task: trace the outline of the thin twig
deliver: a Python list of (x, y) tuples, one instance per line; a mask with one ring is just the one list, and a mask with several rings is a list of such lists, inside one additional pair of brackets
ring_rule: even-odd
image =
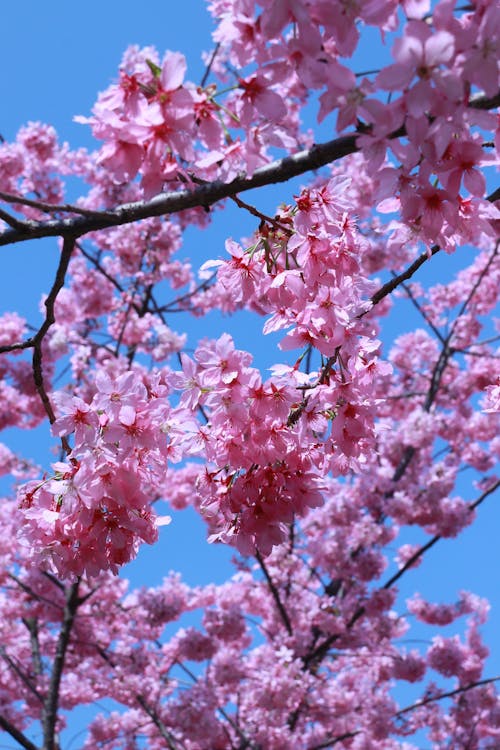
[[(338, 634), (330, 635), (312, 651), (303, 658), (303, 668), (307, 669), (320, 663), (326, 655), (331, 647), (339, 638)], [(439, 535), (435, 535), (424, 545), (417, 550), (414, 554), (397, 573), (392, 576), (381, 588), (386, 589), (390, 589), (414, 563), (418, 559), (429, 549), (437, 543), (443, 537)], [(472, 513), (480, 504), (500, 486), (500, 480), (497, 480), (493, 485), (482, 493), (474, 502), (469, 505), (469, 509)], [(347, 624), (346, 629), (350, 630), (354, 625), (365, 613), (365, 608), (362, 604), (355, 612)]]
[(261, 212), (253, 206), (244, 201), (236, 195), (230, 196), (231, 200), (239, 207), (244, 209), (257, 218), (262, 222), (265, 222), (273, 226), (275, 230), (283, 232), (289, 237), (292, 233), (291, 228), (284, 225), (277, 220)]
[(217, 42), (213, 50), (209, 61), (207, 65), (200, 83), (200, 88), (204, 88), (211, 71), (214, 62), (220, 48), (220, 42)]
[(55, 607), (57, 609), (61, 609), (61, 606), (57, 602), (50, 598), (34, 592), (33, 589), (26, 584), (14, 574), (8, 572), (7, 577), (11, 579), (26, 593), (36, 601), (43, 602), (49, 606)]
[(354, 737), (361, 733), (361, 730), (357, 730), (355, 731), (347, 732), (334, 738), (329, 739), (325, 740), (318, 744), (312, 746), (307, 750), (323, 750), (327, 748), (334, 747), (338, 743), (343, 741)]
[(387, 282), (370, 298), (373, 305), (377, 304), (385, 297), (393, 291), (403, 282), (409, 280), (420, 267), (433, 256), (440, 251), (440, 247), (435, 245), (430, 249), (430, 253), (426, 252), (422, 253), (407, 269)]
[[(0, 353), (33, 348), (32, 367), (35, 386), (51, 424), (55, 422), (56, 418), (48, 395), (45, 386), (43, 372), (43, 340), (51, 326), (55, 323), (55, 304), (59, 293), (64, 285), (67, 271), (75, 243), (75, 238), (71, 236), (65, 236), (63, 246), (55, 278), (51, 289), (45, 301), (46, 315), (44, 321), (34, 336), (22, 342), (11, 345), (0, 347)], [(64, 449), (67, 453), (71, 451), (67, 438), (63, 437), (61, 441)]]
[(404, 714), (417, 709), (432, 702), (436, 702), (445, 698), (452, 697), (478, 687), (494, 683), (500, 680), (500, 676), (487, 678), (455, 689), (422, 699), (413, 704), (406, 707), (398, 711), (395, 716), (397, 718)]
[(255, 555), (256, 558), (269, 586), (272, 595), (274, 599), (282, 620), (289, 635), (292, 635), (293, 632), (290, 620), (287, 612), (280, 598), (278, 590), (272, 579), (261, 555), (257, 549)]
[[(55, 305), (57, 297), (65, 282), (65, 277), (74, 247), (75, 241), (73, 237), (68, 236), (64, 238), (62, 252), (53, 285), (45, 302), (46, 316), (42, 325), (33, 339), (33, 356), (32, 363), (34, 383), (50, 422), (54, 423), (56, 418), (49, 397), (45, 388), (43, 372), (43, 355), (42, 348), (43, 340), (49, 329), (55, 322)], [(71, 450), (66, 437), (62, 437), (61, 442), (65, 451), (69, 454)]]
[(401, 285), (413, 305), (433, 332), (440, 342), (444, 343), (444, 337), (439, 330), (434, 324), (420, 304), (414, 295), (410, 287), (404, 282), (402, 282)]

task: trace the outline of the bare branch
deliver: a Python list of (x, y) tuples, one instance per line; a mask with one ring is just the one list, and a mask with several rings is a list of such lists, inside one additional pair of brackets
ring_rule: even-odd
[(420, 304), (414, 295), (410, 287), (403, 281), (401, 284), (402, 289), (404, 289), (409, 299), (413, 305), (433, 332), (436, 337), (440, 342), (444, 343), (444, 337), (439, 330), (434, 324)]
[[(36, 199), (32, 199), (18, 195), (0, 191), (0, 200), (12, 204), (18, 204), (34, 208), (46, 213), (73, 213), (83, 216), (92, 217), (101, 216), (106, 213), (89, 209), (82, 208), (71, 204), (57, 204), (49, 203)], [(25, 229), (28, 227), (24, 221), (17, 222)]]
[(15, 740), (19, 743), (19, 745), (27, 750), (39, 750), (26, 736), (13, 725), (4, 717), (0, 714), (0, 727), (6, 732)]
[[(57, 297), (65, 282), (66, 274), (75, 244), (75, 237), (66, 235), (63, 242), (63, 246), (55, 278), (51, 289), (45, 301), (46, 317), (36, 334), (25, 341), (12, 345), (0, 347), (0, 353), (33, 348), (32, 367), (35, 386), (51, 424), (56, 420), (55, 415), (45, 387), (43, 372), (43, 353), (42, 348), (43, 340), (48, 331), (55, 321), (55, 305)], [(67, 453), (71, 451), (67, 438), (63, 437), (61, 441), (64, 449)]]
[[(427, 251), (423, 253), (403, 272), (393, 278), (382, 286), (371, 298), (372, 303), (374, 306), (404, 282), (410, 279), (421, 266), (439, 252), (441, 248), (436, 244)], [(500, 188), (499, 188), (487, 196), (486, 200), (493, 202), (500, 199)]]
[(500, 680), (500, 676), (488, 678), (445, 692), (426, 698), (421, 699), (417, 703), (407, 706), (396, 713), (396, 717), (399, 717), (404, 714), (421, 707), (430, 703), (439, 701), (445, 698), (454, 696), (484, 685), (492, 684)]
[[(46, 334), (55, 321), (55, 317), (54, 310), (57, 297), (65, 282), (65, 278), (69, 263), (74, 247), (75, 241), (73, 237), (65, 237), (59, 263), (53, 285), (45, 302), (46, 314), (45, 320), (33, 339), (33, 373), (35, 385), (51, 424), (55, 421), (55, 415), (47, 393), (44, 384), (42, 360), (43, 360), (42, 348), (42, 343)], [(67, 443), (64, 447), (69, 453), (67, 440), (64, 437), (63, 442)]]
[[(426, 698), (422, 699), (417, 702), (402, 709), (395, 714), (395, 718), (398, 718), (404, 714), (410, 712), (428, 704), (439, 701), (445, 698), (452, 697), (456, 695), (464, 693), (475, 688), (495, 683), (500, 680), (500, 676), (487, 678), (461, 687)], [(360, 734), (361, 730), (358, 730), (340, 735), (336, 737), (327, 739), (310, 747), (308, 750), (324, 750), (327, 748), (334, 747), (337, 743)]]
[(0, 209), (0, 219), (6, 223), (12, 228), (21, 231), (26, 231), (26, 224), (22, 221), (18, 219), (2, 209)]
[(207, 65), (200, 83), (200, 88), (204, 88), (210, 74), (213, 64), (218, 53), (220, 48), (220, 42), (217, 42), (213, 50), (210, 58)]
[(356, 731), (348, 732), (338, 736), (334, 738), (327, 739), (318, 744), (312, 746), (307, 750), (322, 750), (333, 747), (338, 743), (343, 741), (354, 737), (361, 733), (361, 729)]
[(35, 593), (33, 589), (26, 584), (20, 579), (12, 573), (8, 572), (7, 577), (11, 579), (26, 593), (36, 601), (40, 601), (50, 606), (60, 609), (60, 605), (53, 600), (38, 593)]

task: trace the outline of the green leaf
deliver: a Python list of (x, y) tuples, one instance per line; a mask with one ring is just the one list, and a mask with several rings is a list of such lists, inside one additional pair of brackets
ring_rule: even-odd
[(155, 78), (159, 78), (161, 74), (161, 68), (157, 65), (151, 60), (147, 59), (146, 62), (152, 73)]

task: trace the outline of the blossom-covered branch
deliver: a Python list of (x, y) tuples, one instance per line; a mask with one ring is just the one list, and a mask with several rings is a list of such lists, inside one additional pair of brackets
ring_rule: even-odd
[[(161, 193), (148, 200), (121, 205), (111, 210), (89, 212), (78, 209), (82, 216), (42, 221), (27, 220), (22, 227), (11, 227), (0, 234), (0, 246), (46, 237), (80, 237), (86, 234), (110, 227), (133, 223), (146, 218), (169, 215), (197, 207), (206, 209), (226, 198), (257, 188), (288, 181), (293, 178), (321, 168), (359, 150), (358, 137), (369, 135), (369, 129), (358, 133), (342, 136), (280, 159), (256, 170), (252, 176), (240, 175), (227, 184), (217, 181), (174, 192)], [(493, 97), (475, 96), (468, 105), (474, 109), (486, 110), (498, 107), (500, 103), (500, 93)], [(406, 133), (404, 127), (387, 135), (388, 139), (403, 138)], [(66, 212), (73, 211), (72, 207), (53, 205), (51, 212)], [(47, 212), (47, 204), (29, 201), (30, 205)], [(14, 200), (16, 196), (8, 196), (9, 203)], [(18, 203), (22, 203), (21, 195)]]

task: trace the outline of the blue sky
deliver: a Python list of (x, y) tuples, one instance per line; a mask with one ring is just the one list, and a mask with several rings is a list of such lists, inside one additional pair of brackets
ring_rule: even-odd
[[(211, 49), (211, 23), (203, 0), (151, 0), (142, 6), (130, 0), (77, 3), (59, 0), (42, 3), (35, 0), (2, 4), (0, 40), (0, 132), (6, 140), (12, 139), (20, 126), (31, 119), (52, 123), (63, 140), (68, 140), (71, 146), (93, 146), (89, 128), (72, 122), (75, 115), (88, 115), (99, 91), (115, 79), (123, 51), (130, 44), (155, 45), (161, 54), (167, 49), (183, 51), (188, 60), (188, 79), (200, 81), (204, 68), (199, 51)], [(419, 569), (402, 580), (402, 598), (418, 590), (431, 599), (453, 601), (461, 588), (470, 589), (490, 599), (494, 606), (490, 622), (484, 630), (492, 650), (490, 674), (500, 673), (500, 596), (498, 582), (500, 559), (498, 498), (491, 498), (480, 508), (477, 522), (457, 541), (440, 542), (427, 556)], [(203, 524), (190, 511), (175, 517), (175, 524), (162, 530), (162, 543), (155, 548), (144, 548), (138, 560), (126, 572), (136, 584), (154, 585), (171, 569), (180, 570), (190, 584), (201, 584), (213, 580), (222, 581), (229, 571), (230, 550), (210, 547), (206, 544)], [(58, 251), (52, 240), (1, 248), (3, 271), (0, 281), (0, 310), (19, 309), (35, 323), (41, 294), (49, 288)], [(218, 214), (213, 228), (203, 234), (196, 230), (188, 231), (186, 253), (195, 259), (203, 247), (206, 258), (222, 256), (224, 237), (250, 234), (255, 221), (242, 212), (232, 209)], [(262, 322), (240, 317), (238, 327), (219, 317), (211, 317), (199, 335), (218, 336), (226, 326), (233, 332), (238, 346), (252, 350)], [(10, 433), (14, 447), (27, 446), (32, 455), (47, 465), (52, 459), (47, 447), (47, 429), (42, 429), (32, 436)], [(298, 187), (296, 180), (293, 185), (270, 189), (266, 195), (267, 206), (289, 200)], [(272, 349), (262, 338), (258, 348), (258, 364), (264, 368), (272, 362)], [(401, 307), (399, 323), (405, 330), (417, 319), (411, 306), (407, 304)], [(435, 261), (429, 275), (439, 279), (441, 264), (449, 262), (446, 256)], [(377, 60), (361, 59), (359, 65), (372, 68), (381, 62), (377, 51)], [(169, 322), (175, 330), (182, 331), (182, 324), (175, 319)], [(397, 332), (392, 327), (385, 335), (388, 342)], [(194, 343), (195, 330), (190, 328), (190, 342)]]

